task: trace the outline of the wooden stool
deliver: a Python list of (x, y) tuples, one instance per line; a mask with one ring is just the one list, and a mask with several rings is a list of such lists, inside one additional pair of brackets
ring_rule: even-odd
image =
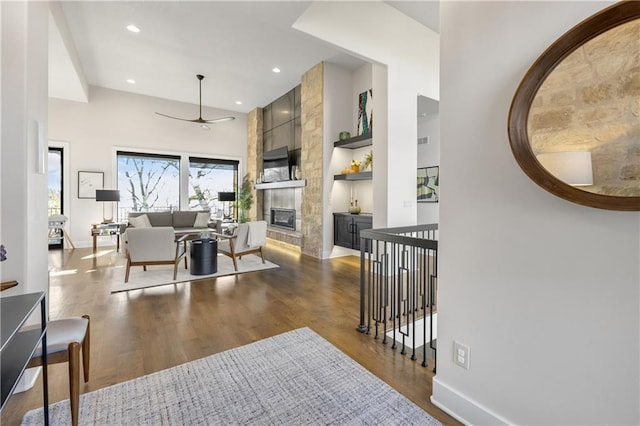
[[(90, 341), (90, 319), (88, 315), (80, 317), (73, 317), (50, 321), (47, 324), (46, 338), (47, 344), (47, 364), (69, 362), (69, 382), (72, 425), (77, 426), (79, 414), (79, 381), (80, 359), (80, 349), (82, 345), (82, 359), (85, 384), (89, 379)], [(27, 368), (42, 366), (42, 349), (41, 344), (36, 350)]]

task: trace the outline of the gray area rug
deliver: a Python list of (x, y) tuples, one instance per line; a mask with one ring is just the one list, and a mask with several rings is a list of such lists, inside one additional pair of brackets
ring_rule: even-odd
[[(348, 425), (440, 425), (438, 421), (308, 328), (302, 328), (122, 383), (81, 395), (80, 404), (80, 425), (308, 425), (325, 424)], [(50, 405), (51, 425), (71, 424), (68, 400)], [(37, 425), (43, 423), (42, 408), (28, 412), (23, 419), (22, 425)]]
[(225, 255), (219, 254), (217, 257), (217, 273), (206, 275), (191, 275), (189, 269), (184, 269), (184, 260), (180, 263), (177, 274), (177, 279), (173, 280), (173, 265), (152, 265), (147, 267), (147, 271), (144, 271), (142, 266), (131, 266), (129, 280), (126, 284), (124, 280), (126, 268), (126, 258), (119, 259), (115, 266), (114, 278), (111, 285), (111, 293), (119, 292), (177, 283), (193, 281), (230, 275), (233, 275), (269, 269), (278, 268), (278, 265), (266, 260), (264, 265), (260, 256), (251, 254), (243, 256), (241, 259), (237, 259), (238, 271), (235, 271), (232, 259)]

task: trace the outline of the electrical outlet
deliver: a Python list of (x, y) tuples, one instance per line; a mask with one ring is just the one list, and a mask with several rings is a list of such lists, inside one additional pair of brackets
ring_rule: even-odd
[(454, 341), (453, 344), (453, 359), (454, 363), (467, 370), (469, 370), (470, 348), (464, 344)]

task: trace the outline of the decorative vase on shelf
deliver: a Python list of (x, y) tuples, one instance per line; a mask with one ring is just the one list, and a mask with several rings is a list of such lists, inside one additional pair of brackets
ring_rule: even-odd
[(339, 140), (343, 141), (344, 140), (349, 139), (351, 136), (350, 132), (346, 131), (343, 131), (339, 133)]
[(359, 173), (360, 169), (360, 166), (358, 165), (351, 165), (351, 172), (354, 173)]
[(349, 208), (349, 213), (354, 214), (358, 214), (361, 212), (361, 208), (357, 205), (357, 200), (353, 201), (355, 202), (352, 202)]

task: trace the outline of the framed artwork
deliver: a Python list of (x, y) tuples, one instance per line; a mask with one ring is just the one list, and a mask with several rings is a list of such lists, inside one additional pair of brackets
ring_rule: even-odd
[(96, 189), (102, 189), (104, 186), (104, 172), (78, 171), (78, 198), (83, 199), (96, 199)]
[(360, 135), (368, 134), (372, 131), (373, 123), (373, 101), (372, 88), (367, 91), (363, 92), (359, 94), (358, 99), (358, 107), (357, 134)]
[(432, 167), (417, 168), (417, 202), (438, 202), (439, 196), (439, 166), (430, 166)]

